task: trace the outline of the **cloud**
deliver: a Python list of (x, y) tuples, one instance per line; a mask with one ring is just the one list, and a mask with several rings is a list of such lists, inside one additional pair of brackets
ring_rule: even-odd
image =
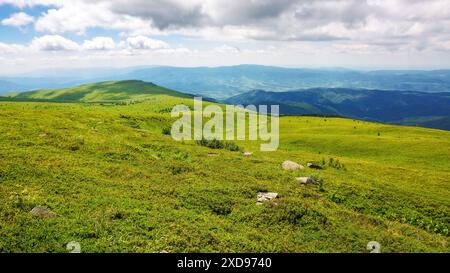
[[(41, 55), (51, 56), (68, 55), (105, 57), (120, 56), (128, 58), (162, 55), (169, 60), (170, 52), (189, 53), (194, 63), (212, 59), (221, 64), (235, 59), (241, 62), (279, 62), (274, 57), (261, 58), (261, 54), (276, 54), (286, 56), (283, 62), (292, 65), (303, 64), (303, 58), (311, 58), (315, 61), (324, 63), (350, 60), (355, 63), (361, 60), (358, 53), (380, 62), (394, 62), (390, 57), (378, 58), (382, 54), (389, 56), (416, 56), (397, 60), (407, 62), (420, 58), (428, 63), (432, 60), (437, 63), (449, 58), (426, 58), (427, 54), (450, 54), (450, 1), (446, 0), (251, 0), (192, 0), (69, 0), (0, 0), (0, 5), (8, 4), (34, 15), (34, 27), (39, 36), (29, 46), (0, 45), (0, 52), (29, 52), (39, 50)], [(120, 37), (121, 41), (105, 37), (91, 37), (91, 33), (113, 33), (111, 37)], [(80, 44), (62, 37), (71, 37), (78, 34), (85, 43)], [(167, 36), (177, 45), (173, 46), (154, 38)], [(46, 5), (45, 11), (38, 14), (32, 7)], [(268, 45), (275, 45), (277, 50), (265, 50)], [(257, 59), (251, 59), (249, 55), (260, 52)], [(225, 58), (220, 58), (218, 53), (230, 54)], [(49, 54), (48, 51), (61, 51), (61, 54)], [(176, 59), (183, 65), (185, 60)], [(337, 54), (334, 60), (329, 55)], [(190, 45), (187, 50), (182, 44)], [(63, 53), (71, 49), (73, 53)], [(1, 21), (9, 20), (12, 16)]]
[(34, 38), (30, 46), (33, 50), (34, 49), (41, 51), (58, 51), (77, 50), (81, 47), (75, 42), (58, 35), (46, 35), (40, 37)]
[(278, 0), (276, 1), (270, 0), (246, 1), (230, 0), (225, 5), (220, 1), (204, 1), (204, 10), (210, 19), (211, 17), (212, 24), (221, 25), (240, 25), (262, 23), (278, 18), (288, 11), (300, 1), (296, 0)]
[(412, 44), (419, 40), (427, 42), (421, 44), (431, 45), (437, 41), (448, 40), (448, 24), (450, 20), (450, 0), (430, 0), (426, 1), (412, 0), (289, 0), (254, 0), (250, 1), (234, 0), (227, 0), (225, 5), (222, 0), (116, 0), (112, 1), (102, 0), (73, 0), (69, 1), (47, 0), (0, 0), (0, 3), (7, 3), (21, 7), (44, 5), (52, 7), (36, 19), (35, 26), (37, 31), (58, 34), (70, 32), (85, 36), (87, 29), (98, 28), (118, 30), (125, 36), (147, 35), (184, 35), (209, 40), (225, 41), (229, 39), (251, 40), (315, 42), (352, 41), (356, 44), (377, 42), (382, 43), (389, 39), (395, 40), (400, 39), (406, 40)]
[(92, 50), (111, 50), (115, 48), (115, 43), (113, 39), (109, 37), (96, 37), (91, 40), (85, 40), (82, 47), (83, 49)]
[(109, 6), (109, 2), (99, 1), (88, 1), (74, 0), (72, 1), (67, 1), (62, 7), (49, 9), (38, 18), (35, 24), (35, 29), (40, 32), (49, 32), (55, 34), (60, 34), (70, 32), (80, 35), (85, 35), (87, 29), (92, 28), (98, 28), (118, 30), (124, 30), (131, 33), (137, 31), (149, 33), (156, 33), (150, 21), (124, 14), (117, 14), (111, 11)]
[(20, 13), (15, 13), (13, 14), (8, 18), (2, 20), (0, 24), (5, 25), (19, 27), (25, 26), (33, 22), (35, 18), (23, 12), (18, 12)]
[(21, 8), (39, 6), (37, 5), (46, 6), (61, 6), (64, 4), (64, 0), (0, 0), (0, 5), (7, 4), (15, 6)]
[(114, 19), (114, 15), (103, 6), (99, 4), (89, 4), (74, 0), (76, 1), (70, 1), (59, 8), (49, 9), (38, 18), (35, 24), (36, 30), (42, 32), (58, 33), (73, 32), (81, 35), (85, 34), (85, 30), (88, 28), (101, 27), (105, 27), (111, 24)]
[(168, 0), (154, 0), (150, 1), (136, 0), (117, 0), (110, 2), (110, 10), (117, 14), (132, 16), (151, 21), (153, 25), (160, 29), (164, 29), (172, 27), (182, 27), (199, 26), (206, 22), (208, 15), (203, 12), (203, 5), (201, 1), (195, 0), (186, 1)]
[(14, 54), (19, 52), (25, 48), (24, 46), (15, 44), (11, 44), (1, 43), (0, 41), (0, 54)]
[(214, 48), (214, 51), (220, 53), (240, 53), (241, 51), (238, 47), (230, 46), (225, 44), (219, 47)]
[(155, 50), (168, 48), (169, 46), (168, 44), (162, 41), (149, 38), (145, 36), (135, 36), (133, 37), (128, 37), (126, 40), (126, 44), (128, 48), (136, 50), (146, 49), (149, 50)]

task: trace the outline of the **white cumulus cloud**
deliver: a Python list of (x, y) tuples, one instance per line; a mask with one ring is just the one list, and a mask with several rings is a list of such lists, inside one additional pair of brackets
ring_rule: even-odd
[(21, 45), (14, 44), (10, 44), (2, 43), (0, 41), (0, 54), (12, 54), (17, 53), (24, 49), (25, 47)]
[(31, 48), (42, 51), (56, 51), (75, 50), (79, 49), (79, 45), (75, 42), (58, 35), (47, 35), (43, 36), (34, 38), (30, 46)]
[(224, 44), (226, 45), (223, 45), (214, 49), (215, 52), (222, 53), (239, 53), (242, 51), (237, 47), (231, 46)]
[(96, 37), (91, 40), (85, 40), (83, 44), (83, 49), (92, 50), (111, 50), (115, 48), (115, 43), (113, 39), (109, 37)]
[(131, 49), (135, 49), (139, 50), (140, 49), (155, 50), (168, 48), (169, 46), (168, 44), (162, 41), (158, 40), (152, 39), (148, 37), (140, 35), (141, 36), (128, 37), (126, 40), (126, 45)]
[(13, 26), (17, 27), (21, 27), (29, 24), (33, 22), (35, 18), (23, 12), (18, 12), (20, 13), (15, 13), (13, 14), (8, 18), (2, 20), (1, 23), (3, 25)]

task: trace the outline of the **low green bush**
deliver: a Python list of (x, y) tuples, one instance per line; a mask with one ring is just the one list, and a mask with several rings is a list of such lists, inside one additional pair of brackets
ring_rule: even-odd
[(232, 151), (239, 151), (241, 150), (239, 146), (232, 142), (227, 142), (215, 139), (210, 140), (203, 138), (202, 140), (198, 140), (196, 143), (201, 146), (207, 147), (213, 149), (224, 149)]

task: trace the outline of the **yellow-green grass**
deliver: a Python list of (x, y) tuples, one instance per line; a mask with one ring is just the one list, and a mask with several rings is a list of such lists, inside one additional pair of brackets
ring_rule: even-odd
[[(9, 102), (0, 102), (0, 252), (66, 252), (65, 245), (71, 241), (79, 241), (83, 252), (271, 252), (367, 252), (366, 246), (369, 241), (381, 242), (381, 252), (449, 252), (450, 190), (450, 132), (410, 127), (392, 126), (337, 118), (281, 117), (280, 149), (275, 152), (259, 152), (259, 143), (236, 142), (243, 150), (255, 152), (252, 157), (245, 157), (239, 152), (209, 149), (188, 141), (178, 143), (160, 132), (163, 128), (171, 125), (171, 119), (166, 110), (181, 102), (192, 105), (192, 100), (156, 94), (145, 102), (132, 105), (115, 105)], [(345, 169), (326, 168), (322, 170), (283, 171), (280, 165), (284, 160), (292, 160), (302, 164), (336, 158), (345, 165)], [(295, 177), (316, 174), (324, 179), (323, 191), (316, 186), (300, 186)], [(277, 202), (256, 206), (256, 194), (262, 190), (280, 193)], [(36, 205), (46, 206), (59, 215), (56, 219), (43, 219), (28, 213)]]
[(29, 100), (46, 100), (70, 102), (74, 101), (79, 102), (96, 102), (133, 101), (143, 101), (155, 95), (166, 95), (185, 98), (189, 96), (154, 84), (136, 80), (130, 80), (128, 81), (112, 81), (88, 84), (83, 85), (70, 88), (60, 89), (39, 90), (9, 95), (9, 98), (20, 100), (26, 99)]

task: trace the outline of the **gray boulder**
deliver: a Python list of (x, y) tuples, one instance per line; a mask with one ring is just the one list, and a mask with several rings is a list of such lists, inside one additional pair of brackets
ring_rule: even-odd
[(44, 218), (54, 218), (58, 216), (58, 215), (50, 210), (46, 207), (42, 206), (35, 206), (30, 212), (31, 214)]
[(287, 160), (282, 163), (282, 168), (285, 170), (297, 170), (301, 169), (300, 170), (304, 169), (304, 166), (301, 165), (295, 162)]

